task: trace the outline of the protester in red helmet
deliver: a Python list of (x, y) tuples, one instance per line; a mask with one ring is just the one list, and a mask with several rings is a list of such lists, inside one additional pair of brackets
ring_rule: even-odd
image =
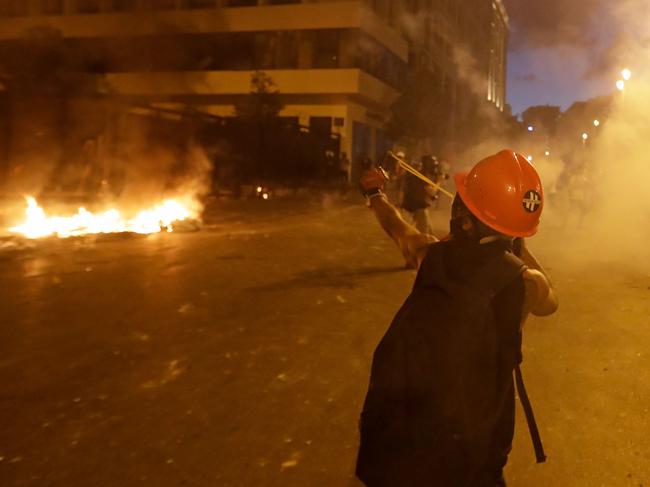
[(535, 444), (538, 462), (544, 458), (518, 366), (521, 361), (521, 325), (529, 312), (541, 316), (553, 313), (557, 307), (557, 299), (542, 268), (527, 249), (522, 238), (536, 234), (544, 202), (544, 192), (537, 172), (525, 158), (512, 151), (503, 151), (479, 162), (469, 173), (456, 175), (457, 194), (452, 206), (449, 236), (442, 240), (421, 233), (404, 221), (382, 192), (385, 176), (381, 171), (367, 171), (362, 176), (361, 187), (382, 227), (398, 245), (408, 263), (419, 269), (413, 289), (375, 351), (369, 386), (360, 421), (360, 442), (356, 474), (369, 487), (399, 486), (488, 487), (504, 486), (503, 472), (514, 434), (514, 371)]

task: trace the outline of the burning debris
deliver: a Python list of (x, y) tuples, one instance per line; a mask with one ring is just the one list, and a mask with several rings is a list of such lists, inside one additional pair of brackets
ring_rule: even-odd
[[(19, 225), (9, 228), (10, 232), (16, 233), (32, 239), (54, 236), (62, 238), (95, 234), (126, 233), (148, 234), (162, 232), (172, 232), (178, 227), (180, 222), (192, 225), (194, 229), (198, 229), (199, 214), (196, 201), (188, 199), (167, 199), (152, 207), (138, 212), (134, 217), (127, 218), (117, 209), (110, 209), (102, 213), (94, 213), (81, 206), (75, 215), (67, 216), (50, 216), (38, 203), (34, 197), (26, 197), (27, 205), (25, 212), (25, 221)], [(182, 227), (188, 228), (187, 224)]]

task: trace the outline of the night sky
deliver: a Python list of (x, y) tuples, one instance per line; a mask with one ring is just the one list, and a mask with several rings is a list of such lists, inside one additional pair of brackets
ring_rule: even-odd
[(613, 92), (614, 84), (622, 66), (612, 60), (613, 48), (619, 40), (619, 28), (606, 0), (548, 0), (542, 1), (520, 0), (503, 0), (510, 16), (511, 30), (508, 76), (508, 101), (516, 115), (530, 106), (543, 104), (560, 105), (564, 110), (574, 102)]

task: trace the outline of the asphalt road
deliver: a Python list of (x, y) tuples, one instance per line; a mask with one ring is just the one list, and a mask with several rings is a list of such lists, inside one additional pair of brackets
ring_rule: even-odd
[[(372, 351), (412, 285), (414, 272), (404, 270), (400, 255), (363, 206), (345, 205), (326, 199), (316, 203), (256, 202), (219, 209), (203, 232), (131, 237), (107, 237), (28, 243), (0, 240), (0, 486), (242, 486), (331, 487), (355, 485), (352, 474), (358, 438), (357, 419), (366, 388)], [(545, 465), (537, 465), (521, 413), (507, 477), (512, 487), (650, 487), (650, 275), (646, 255), (586, 258), (599, 244), (548, 226), (530, 245), (549, 269), (561, 300), (561, 311), (547, 319), (533, 319), (525, 326), (524, 371), (549, 459)], [(437, 213), (438, 228), (444, 229), (445, 213)]]

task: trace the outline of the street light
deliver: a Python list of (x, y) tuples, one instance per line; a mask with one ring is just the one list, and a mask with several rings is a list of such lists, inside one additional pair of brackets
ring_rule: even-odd
[(532, 155), (528, 155), (527, 158), (528, 161), (531, 162), (533, 161), (533, 157)]
[(616, 87), (619, 91), (623, 92), (625, 88), (625, 81), (623, 80), (617, 80), (616, 85)]
[(632, 75), (632, 73), (630, 69), (626, 68), (621, 71), (621, 74), (623, 78), (623, 80), (628, 81), (631, 79)]
[(534, 127), (532, 126), (528, 126), (527, 129), (529, 132), (533, 132), (534, 131)]
[(582, 135), (582, 139), (585, 141), (588, 140), (589, 136), (587, 133), (583, 133)]
[(546, 150), (548, 151), (545, 151), (545, 156), (548, 156), (546, 157), (550, 156), (550, 151)]
[(596, 118), (593, 122), (593, 124), (595, 127), (599, 127), (600, 123), (601, 122), (597, 119)]

